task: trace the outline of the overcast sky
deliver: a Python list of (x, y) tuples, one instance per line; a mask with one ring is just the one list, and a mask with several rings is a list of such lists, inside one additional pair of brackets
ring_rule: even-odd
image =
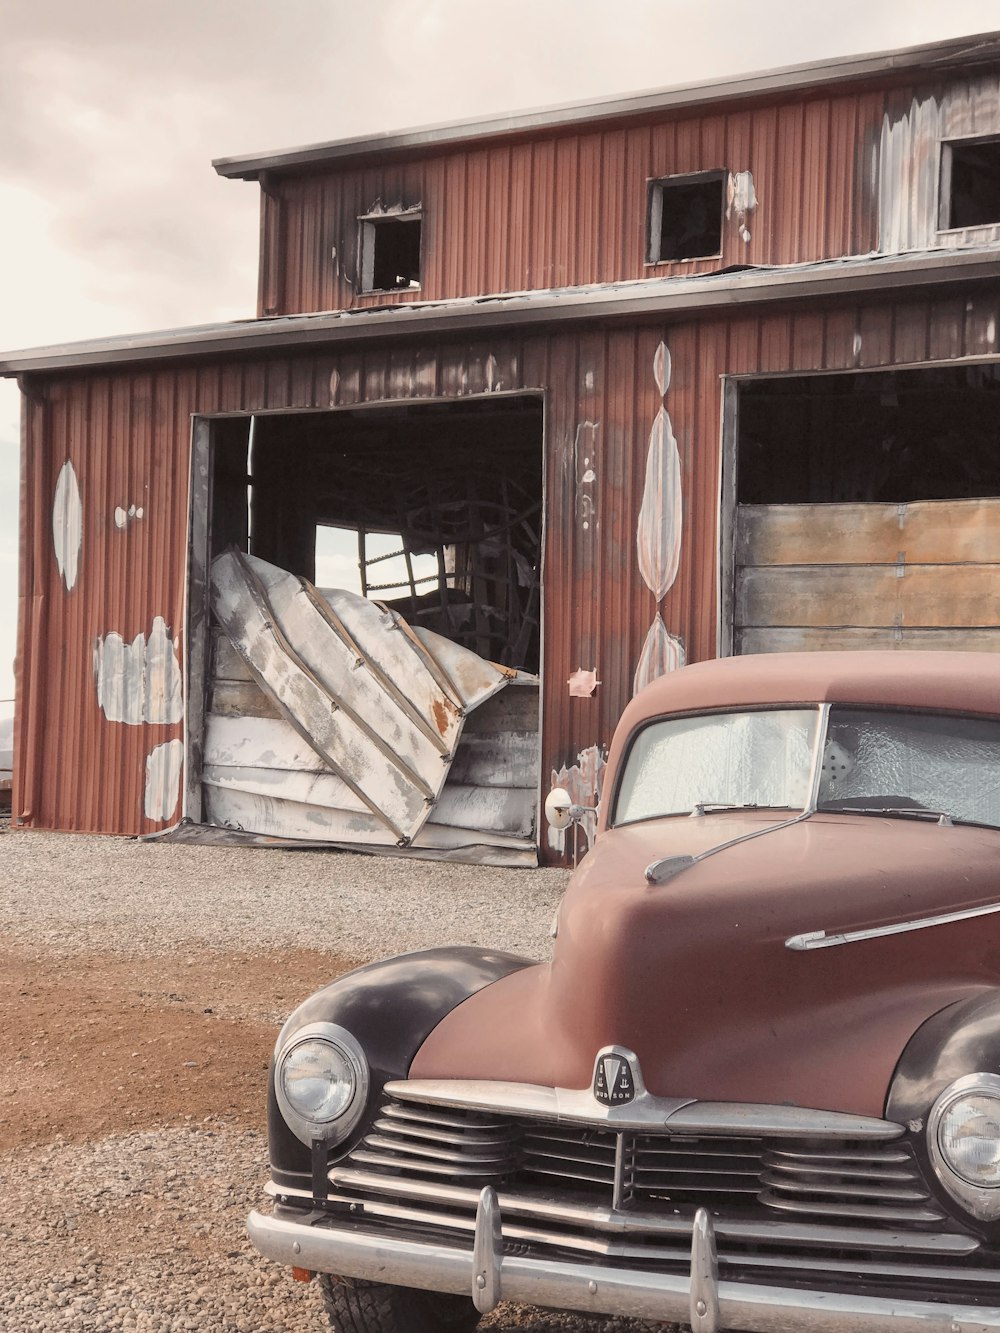
[[(829, 57), (895, 48), (1000, 27), (995, 0), (842, 0), (830, 6), (802, 0), (492, 0), (131, 0), (6, 0), (0, 62), (0, 350), (248, 316), (255, 310), (257, 186), (216, 177), (212, 158), (711, 79)], [(11, 382), (0, 382), (0, 701), (11, 696), (16, 604), (18, 394)]]

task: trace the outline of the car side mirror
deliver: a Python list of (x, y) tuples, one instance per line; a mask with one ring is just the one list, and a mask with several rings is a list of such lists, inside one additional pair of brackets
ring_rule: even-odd
[(584, 814), (591, 812), (591, 808), (574, 804), (568, 791), (563, 788), (554, 788), (545, 799), (544, 812), (547, 821), (554, 830), (561, 831), (581, 820)]

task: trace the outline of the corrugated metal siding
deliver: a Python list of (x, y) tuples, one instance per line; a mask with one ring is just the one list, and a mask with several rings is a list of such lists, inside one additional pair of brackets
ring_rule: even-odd
[[(724, 111), (679, 114), (628, 126), (559, 133), (390, 160), (381, 168), (356, 167), (271, 181), (281, 201), (268, 203), (264, 217), (266, 268), (280, 267), (283, 278), (262, 278), (261, 313), (292, 313), (637, 279), (652, 274), (708, 273), (733, 264), (771, 266), (858, 254), (968, 243), (959, 235), (936, 233), (939, 139), (973, 133), (1000, 133), (1000, 77), (991, 73), (945, 83), (810, 96)], [(646, 180), (707, 170), (752, 174), (758, 207), (746, 220), (749, 241), (734, 210), (724, 220), (722, 258), (646, 265)], [(423, 205), (424, 257), (420, 291), (363, 294), (356, 289), (357, 218), (376, 207)]]
[[(143, 813), (147, 762), (155, 749), (181, 737), (181, 723), (107, 721), (99, 705), (94, 673), (95, 642), (113, 632), (129, 644), (162, 617), (172, 639), (181, 633), (186, 573), (187, 481), (192, 415), (353, 405), (380, 401), (528, 390), (545, 392), (546, 499), (543, 777), (607, 746), (656, 616), (690, 662), (715, 653), (716, 569), (722, 375), (885, 366), (931, 357), (997, 354), (998, 291), (983, 288), (970, 301), (947, 298), (689, 321), (683, 324), (544, 334), (467, 343), (366, 346), (358, 351), (204, 365), (36, 381), (45, 397), (26, 404), (15, 813), (34, 826), (136, 834), (164, 825)], [(676, 579), (658, 604), (636, 564), (636, 533), (654, 424), (663, 409), (669, 416), (680, 462), (683, 528)], [(53, 499), (58, 478), (68, 460), (80, 486), (83, 537), (77, 581), (69, 591), (57, 568), (53, 540)], [(601, 683), (591, 698), (571, 697), (565, 682), (578, 668), (595, 669)], [(656, 383), (667, 352), (671, 369), (665, 395)], [(114, 514), (133, 505), (144, 512), (119, 524)]]

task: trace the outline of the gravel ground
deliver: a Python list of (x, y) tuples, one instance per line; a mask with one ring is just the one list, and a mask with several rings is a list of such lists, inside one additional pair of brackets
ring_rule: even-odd
[(340, 853), (244, 847), (207, 847), (78, 835), (15, 832), (5, 835), (0, 860), (0, 930), (49, 951), (70, 952), (109, 948), (134, 956), (165, 952), (168, 944), (252, 952), (284, 947), (311, 947), (364, 961), (402, 950), (454, 943), (483, 944), (538, 957), (548, 954), (550, 922), (568, 876), (561, 869), (509, 870)]
[[(269, 977), (282, 950), (302, 968), (326, 957), (340, 966), (407, 949), (455, 942), (487, 944), (542, 958), (549, 949), (548, 926), (567, 877), (563, 871), (510, 871), (329, 853), (197, 847), (68, 835), (11, 832), (0, 827), (0, 932), (9, 959), (57, 968), (120, 988), (130, 967), (145, 989), (129, 991), (121, 1012), (146, 1013), (161, 1000), (163, 1032), (184, 1000), (185, 965), (208, 977), (223, 994), (222, 1014), (187, 996), (202, 1023), (235, 1023), (269, 1043), (277, 1015), (236, 983), (257, 956), (261, 975)], [(133, 1330), (137, 1333), (318, 1333), (324, 1326), (317, 1291), (257, 1256), (246, 1240), (242, 1224), (249, 1208), (259, 1203), (266, 1172), (266, 1147), (256, 1102), (254, 1115), (234, 1104), (174, 1123), (108, 1131), (107, 1108), (89, 1125), (86, 1086), (78, 1087), (79, 1121), (66, 1136), (32, 1122), (33, 1143), (2, 1133), (13, 1122), (0, 1116), (0, 1331)], [(495, 1333), (613, 1332), (651, 1327), (624, 1320), (596, 1321), (501, 1305), (481, 1326)], [(28, 1043), (35, 1060), (19, 1054), (7, 1093), (15, 1102), (21, 1080), (49, 1078), (54, 1097), (74, 1097), (43, 1030)], [(79, 1042), (80, 1065), (99, 1080), (109, 1036), (90, 1040), (84, 1027), (59, 1039)], [(23, 1047), (40, 998), (20, 981), (11, 1019)], [(147, 977), (171, 972), (176, 962), (177, 987), (159, 998)], [(138, 1101), (122, 1123), (157, 1117)], [(80, 989), (81, 1026), (89, 991)], [(200, 1077), (188, 1059), (182, 1074)]]

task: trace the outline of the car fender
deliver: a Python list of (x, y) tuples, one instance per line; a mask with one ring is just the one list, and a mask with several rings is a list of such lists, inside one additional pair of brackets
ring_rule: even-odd
[(902, 1052), (891, 1083), (886, 1105), (886, 1119), (906, 1125), (926, 1179), (950, 1212), (961, 1212), (969, 1226), (978, 1231), (995, 1235), (998, 1230), (997, 1224), (985, 1226), (963, 1210), (959, 1202), (942, 1187), (930, 1162), (926, 1136), (927, 1117), (937, 1098), (955, 1080), (972, 1073), (1000, 1073), (1000, 990), (992, 989), (938, 1011), (918, 1028)]
[[(335, 1023), (352, 1033), (366, 1054), (370, 1072), (369, 1108), (355, 1132), (336, 1148), (337, 1157), (349, 1151), (364, 1133), (386, 1080), (405, 1077), (414, 1054), (441, 1019), (472, 995), (500, 979), (533, 964), (534, 960), (499, 951), (469, 947), (442, 947), (413, 952), (363, 966), (340, 977), (308, 997), (288, 1018), (277, 1037), (275, 1055), (299, 1029), (316, 1022)], [(272, 1056), (268, 1096), (268, 1132), (272, 1174), (276, 1183), (292, 1187), (301, 1186), (310, 1172), (309, 1150), (294, 1136), (281, 1115), (274, 1092), (274, 1060)]]

